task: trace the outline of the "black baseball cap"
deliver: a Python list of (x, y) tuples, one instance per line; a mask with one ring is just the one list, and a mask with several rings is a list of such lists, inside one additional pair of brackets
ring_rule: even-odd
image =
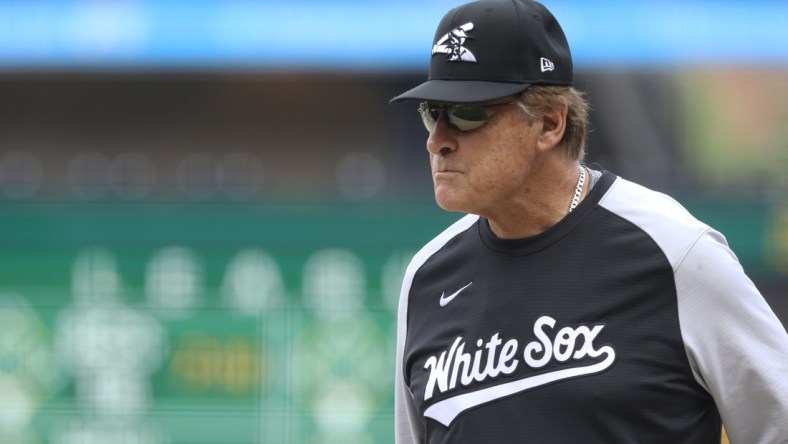
[(482, 0), (466, 4), (453, 9), (444, 16), (437, 29), (433, 44), (428, 80), (420, 85), (392, 99), (389, 103), (398, 103), (410, 100), (461, 103), (483, 102), (520, 93), (532, 85), (573, 85), (573, 68), (570, 50), (562, 29), (552, 13), (540, 3), (532, 0)]

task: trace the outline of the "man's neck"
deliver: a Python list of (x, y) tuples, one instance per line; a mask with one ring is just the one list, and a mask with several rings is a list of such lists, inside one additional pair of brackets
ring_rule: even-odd
[[(537, 235), (553, 226), (566, 216), (578, 185), (580, 170), (579, 162), (564, 163), (561, 167), (550, 169), (543, 169), (544, 173), (536, 177), (529, 188), (503, 208), (492, 208), (480, 215), (488, 219), (491, 230), (497, 237), (504, 239), (517, 239), (531, 237)], [(588, 179), (580, 190), (580, 202), (588, 192)]]

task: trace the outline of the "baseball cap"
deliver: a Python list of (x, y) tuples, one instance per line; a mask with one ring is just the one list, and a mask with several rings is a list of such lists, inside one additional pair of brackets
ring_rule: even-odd
[(461, 103), (483, 102), (520, 93), (532, 85), (571, 85), (573, 81), (573, 68), (570, 50), (564, 33), (558, 22), (549, 10), (540, 3), (532, 0), (481, 0), (455, 7), (445, 15), (438, 26), (433, 43), (428, 80), (412, 89), (392, 99), (389, 103), (398, 103), (410, 100)]

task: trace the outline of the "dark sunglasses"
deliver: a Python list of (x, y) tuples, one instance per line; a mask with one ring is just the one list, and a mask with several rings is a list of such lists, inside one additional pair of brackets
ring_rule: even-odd
[(462, 131), (469, 131), (482, 127), (488, 120), (487, 108), (503, 106), (515, 104), (516, 102), (497, 103), (485, 105), (473, 104), (449, 104), (438, 107), (426, 102), (422, 102), (418, 109), (425, 127), (431, 133), (434, 129), (442, 112), (445, 116), (447, 124), (452, 128)]

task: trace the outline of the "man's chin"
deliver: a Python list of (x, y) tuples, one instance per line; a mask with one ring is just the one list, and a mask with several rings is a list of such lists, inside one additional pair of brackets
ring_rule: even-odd
[(444, 210), (448, 212), (470, 213), (467, 203), (458, 199), (452, 198), (446, 196), (442, 196), (436, 193), (435, 200), (439, 207)]

